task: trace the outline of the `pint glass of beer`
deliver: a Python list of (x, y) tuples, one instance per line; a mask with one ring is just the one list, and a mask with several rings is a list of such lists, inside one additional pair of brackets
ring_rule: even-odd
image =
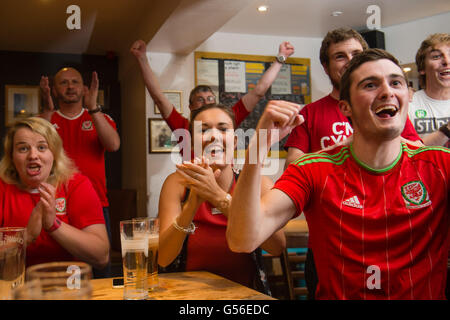
[(120, 222), (121, 245), (123, 264), (124, 286), (124, 300), (142, 300), (148, 298), (147, 269), (148, 265), (148, 245), (149, 239), (148, 222), (141, 220), (128, 220)]
[(0, 228), (0, 300), (5, 300), (12, 299), (12, 295), (13, 289), (20, 286), (24, 283), (25, 273), (26, 238), (26, 229), (17, 227), (7, 227), (5, 228)]
[(148, 225), (148, 266), (147, 270), (148, 286), (148, 292), (155, 290), (159, 284), (158, 275), (158, 261), (159, 239), (159, 218), (136, 218), (133, 220), (140, 221), (145, 221)]

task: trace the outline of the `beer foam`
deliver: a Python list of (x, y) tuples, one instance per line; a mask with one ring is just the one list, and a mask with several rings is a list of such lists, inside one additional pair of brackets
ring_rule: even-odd
[(146, 257), (148, 256), (148, 241), (147, 237), (144, 237), (136, 239), (126, 239), (123, 237), (121, 237), (121, 241), (122, 257), (128, 252), (130, 252), (143, 251)]

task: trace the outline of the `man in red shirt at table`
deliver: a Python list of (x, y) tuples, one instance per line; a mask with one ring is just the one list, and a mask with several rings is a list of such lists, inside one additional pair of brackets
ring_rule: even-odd
[(246, 157), (246, 162), (236, 186), (228, 221), (227, 239), (231, 249), (237, 252), (250, 252), (273, 233), (304, 211), (308, 224), (311, 243), (317, 264), (318, 280), (316, 299), (445, 299), (445, 286), (450, 235), (450, 191), (450, 150), (443, 147), (418, 147), (402, 141), (401, 136), (408, 114), (409, 93), (406, 78), (396, 59), (384, 50), (369, 49), (353, 58), (342, 78), (339, 105), (344, 115), (351, 118), (354, 130), (353, 140), (349, 146), (339, 146), (329, 151), (307, 154), (290, 164), (273, 189), (260, 198), (261, 167), (265, 157), (261, 157), (254, 163), (249, 163), (249, 154), (265, 155), (275, 139), (270, 130), (278, 130), (280, 140), (295, 126), (301, 123), (300, 106), (285, 101), (270, 101), (260, 120), (254, 137), (258, 137), (262, 130), (267, 130), (266, 139), (252, 139)]
[[(320, 60), (325, 72), (329, 77), (333, 87), (330, 94), (308, 105), (302, 109), (301, 114), (304, 118), (305, 122), (293, 129), (284, 146), (288, 152), (285, 167), (305, 153), (315, 152), (341, 142), (353, 134), (353, 129), (348, 119), (340, 110), (338, 105), (340, 82), (342, 76), (346, 69), (349, 62), (355, 55), (360, 53), (364, 50), (368, 49), (368, 45), (361, 35), (355, 30), (348, 28), (340, 28), (328, 32), (322, 42), (320, 53)], [(310, 299), (313, 299), (317, 279), (312, 251), (308, 248), (305, 270), (306, 280)], [(420, 141), (420, 138), (408, 118), (402, 137), (411, 141)]]

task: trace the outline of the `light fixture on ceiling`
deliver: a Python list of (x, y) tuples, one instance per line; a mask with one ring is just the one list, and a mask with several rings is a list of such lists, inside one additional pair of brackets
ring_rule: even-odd
[(405, 73), (410, 72), (412, 69), (409, 67), (404, 67), (403, 70)]
[(268, 11), (268, 6), (264, 5), (260, 5), (262, 6), (258, 6), (257, 10), (262, 13), (264, 13)]
[(343, 14), (343, 12), (338, 10), (334, 11), (330, 14), (332, 15), (330, 16), (337, 17)]

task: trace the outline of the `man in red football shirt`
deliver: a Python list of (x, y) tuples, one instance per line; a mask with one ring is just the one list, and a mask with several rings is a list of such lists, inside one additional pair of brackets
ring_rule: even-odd
[[(59, 109), (55, 111), (50, 92), (50, 88), (46, 77), (41, 77), (41, 89), (43, 93), (46, 106), (41, 116), (51, 122), (55, 127), (63, 142), (63, 146), (68, 156), (74, 161), (80, 172), (89, 178), (101, 201), (107, 230), (110, 238), (110, 224), (106, 184), (104, 151), (117, 151), (120, 146), (120, 138), (117, 132), (115, 123), (111, 117), (103, 113), (97, 103), (97, 98), (99, 83), (97, 73), (93, 72), (90, 88), (85, 87), (80, 73), (75, 68), (63, 68), (55, 74), (52, 92), (57, 101)], [(97, 271), (97, 275), (109, 276), (108, 266), (104, 272)]]
[[(348, 119), (341, 111), (338, 104), (339, 98), (340, 81), (349, 63), (354, 56), (369, 48), (367, 43), (357, 31), (349, 28), (338, 28), (327, 33), (322, 42), (320, 50), (320, 61), (332, 84), (332, 90), (330, 94), (314, 102), (307, 105), (302, 109), (301, 114), (305, 120), (302, 124), (293, 129), (284, 145), (288, 153), (285, 165), (285, 169), (293, 161), (306, 153), (316, 152), (342, 142), (353, 134), (353, 129)], [(312, 298), (317, 281), (312, 250), (308, 248), (305, 270), (306, 281), (309, 293), (313, 294), (308, 296)], [(408, 119), (401, 137), (413, 141), (420, 141), (420, 138)]]
[[(260, 199), (260, 182), (263, 159), (258, 159), (257, 163), (249, 163), (249, 152), (260, 152), (264, 155), (275, 139), (269, 130), (278, 129), (280, 139), (287, 135), (292, 128), (301, 123), (300, 106), (284, 101), (270, 101), (258, 124), (256, 133), (248, 149), (245, 164), (234, 192), (228, 223), (227, 238), (231, 249), (238, 252), (249, 252), (303, 211), (307, 219), (312, 248), (314, 252), (319, 280), (315, 297), (321, 299), (445, 299), (445, 286), (449, 240), (450, 217), (449, 212), (450, 150), (442, 147), (417, 147), (401, 141), (400, 135), (407, 119), (409, 96), (405, 76), (396, 59), (384, 50), (370, 49), (353, 58), (342, 78), (339, 105), (344, 115), (351, 118), (354, 131), (353, 140), (349, 146), (339, 146), (331, 150), (305, 155), (291, 164), (269, 193)], [(257, 139), (263, 130), (268, 130), (267, 139)]]
[[(340, 82), (342, 76), (350, 60), (356, 55), (367, 49), (368, 45), (361, 35), (355, 30), (348, 28), (340, 28), (328, 32), (322, 43), (320, 51), (320, 60), (325, 72), (328, 76), (332, 84), (332, 90), (330, 94), (308, 105), (300, 112), (306, 121), (301, 125), (293, 129), (289, 137), (284, 146), (288, 152), (286, 163), (286, 167), (291, 162), (303, 155), (304, 153), (315, 152), (341, 142), (352, 135), (353, 131), (352, 127), (347, 118), (343, 115), (338, 106)], [(420, 138), (416, 132), (409, 118), (401, 135), (407, 140), (420, 142)]]

